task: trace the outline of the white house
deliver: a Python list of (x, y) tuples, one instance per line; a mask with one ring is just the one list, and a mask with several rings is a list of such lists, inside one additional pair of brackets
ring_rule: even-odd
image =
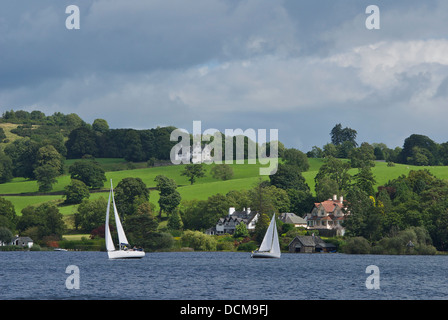
[(174, 147), (174, 161), (181, 161), (184, 163), (199, 163), (210, 162), (214, 160), (211, 154), (212, 148), (209, 144), (202, 148), (201, 144), (196, 142), (192, 147), (188, 148), (186, 152), (182, 153), (182, 149), (179, 145)]
[(21, 237), (17, 235), (17, 236), (14, 237), (12, 241), (12, 245), (14, 245), (18, 246), (31, 248), (33, 245), (33, 240), (29, 237)]
[(215, 227), (209, 229), (205, 232), (210, 235), (219, 234), (233, 234), (237, 225), (244, 223), (249, 231), (254, 231), (256, 223), (258, 220), (259, 216), (258, 212), (252, 212), (250, 208), (245, 209), (242, 211), (236, 211), (234, 207), (230, 207), (229, 212), (227, 216), (219, 219)]

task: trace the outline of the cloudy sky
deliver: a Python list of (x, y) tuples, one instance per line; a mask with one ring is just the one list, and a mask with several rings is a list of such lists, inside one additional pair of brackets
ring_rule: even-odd
[[(202, 129), (278, 129), (279, 138), (286, 146), (308, 151), (315, 145), (321, 147), (330, 141), (329, 132), (336, 123), (358, 130), (358, 142), (383, 142), (392, 148), (403, 145), (404, 139), (413, 133), (425, 134), (439, 143), (447, 141), (448, 91), (448, 0), (403, 0), (389, 1), (339, 0), (92, 0), (24, 0), (18, 1), (0, 0), (0, 112), (7, 110), (40, 110), (49, 115), (55, 112), (76, 113), (89, 123), (98, 117), (107, 120), (111, 128), (152, 128), (157, 126), (171, 125), (192, 131), (193, 120), (202, 120)], [(66, 7), (74, 3), (80, 8), (80, 30), (66, 29)], [(366, 29), (366, 9), (372, 3), (380, 8), (380, 30)]]

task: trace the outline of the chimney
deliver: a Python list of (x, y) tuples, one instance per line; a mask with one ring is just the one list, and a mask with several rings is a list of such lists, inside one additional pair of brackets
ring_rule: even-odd
[(340, 196), (340, 203), (343, 204), (343, 196)]
[(336, 201), (337, 200), (337, 196), (335, 193), (333, 196), (333, 201)]
[(229, 216), (230, 216), (235, 212), (235, 208), (234, 207), (230, 207), (229, 210)]
[(250, 214), (251, 210), (249, 206), (247, 209), (247, 214)]

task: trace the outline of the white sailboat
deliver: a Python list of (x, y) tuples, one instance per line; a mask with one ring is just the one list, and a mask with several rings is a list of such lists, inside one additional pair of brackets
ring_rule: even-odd
[(254, 251), (251, 256), (253, 258), (280, 258), (281, 254), (279, 242), (277, 229), (276, 225), (275, 214), (274, 214), (259, 249)]
[[(106, 214), (105, 230), (105, 234), (106, 248), (108, 255), (109, 259), (136, 259), (145, 257), (145, 252), (142, 250), (135, 250), (131, 249), (123, 229), (118, 213), (115, 203), (113, 191), (112, 180), (111, 181), (111, 186)], [(109, 219), (111, 199), (112, 199), (114, 214), (118, 236), (119, 242), (119, 246), (118, 251), (115, 247), (111, 236), (109, 224)]]

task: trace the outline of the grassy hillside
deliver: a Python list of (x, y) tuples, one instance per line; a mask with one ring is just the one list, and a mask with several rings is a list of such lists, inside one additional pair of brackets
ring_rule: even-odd
[[(231, 190), (240, 190), (252, 188), (259, 179), (268, 179), (268, 176), (259, 176), (259, 164), (251, 165), (247, 164), (239, 165), (232, 165), (234, 172), (233, 179), (226, 181), (216, 180), (209, 174), (191, 186), (186, 177), (180, 175), (184, 165), (174, 166), (168, 166), (117, 171), (109, 171), (105, 174), (108, 180), (103, 190), (109, 190), (109, 180), (112, 179), (115, 187), (124, 177), (140, 177), (148, 187), (155, 187), (154, 178), (161, 173), (173, 179), (180, 185), (178, 189), (183, 199), (206, 199), (210, 196), (219, 193), (224, 194)], [(5, 198), (9, 200), (14, 204), (18, 215), (25, 206), (39, 204), (48, 201), (59, 203), (63, 201), (61, 195), (15, 196), (6, 196), (9, 194), (38, 192), (38, 186), (36, 181), (30, 181), (20, 178), (16, 178), (11, 182), (4, 184), (0, 184), (0, 194), (6, 194)], [(377, 186), (381, 185), (403, 174), (407, 175), (410, 170), (427, 169), (435, 175), (443, 179), (448, 179), (448, 166), (434, 167), (421, 167), (398, 164), (389, 168), (385, 162), (376, 162), (376, 166), (372, 170), (376, 178)], [(309, 159), (310, 165), (309, 171), (303, 173), (306, 181), (314, 193), (314, 178), (322, 163), (323, 159)], [(70, 181), (69, 175), (65, 175), (58, 178), (58, 183), (54, 185), (53, 191), (62, 191)], [(106, 165), (119, 165), (125, 162), (121, 159), (99, 159), (100, 162)], [(72, 215), (76, 210), (76, 206), (61, 206), (60, 211), (65, 215)], [(158, 191), (150, 191), (150, 201), (157, 205), (158, 197)], [(107, 193), (91, 193), (90, 200), (101, 196), (107, 198)], [(351, 169), (350, 174), (356, 174), (357, 169)], [(74, 161), (70, 160), (66, 165), (70, 165)], [(207, 171), (210, 171), (211, 166), (206, 166)]]

